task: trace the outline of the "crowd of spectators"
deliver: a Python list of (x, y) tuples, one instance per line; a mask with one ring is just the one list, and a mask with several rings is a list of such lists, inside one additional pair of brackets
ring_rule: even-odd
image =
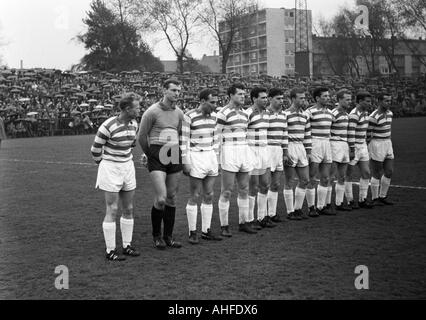
[[(287, 96), (293, 87), (305, 87), (308, 93), (308, 99), (313, 103), (310, 93), (314, 87), (323, 86), (328, 87), (334, 99), (337, 91), (343, 88), (351, 90), (354, 94), (359, 91), (368, 91), (374, 96), (386, 91), (392, 95), (393, 101), (391, 109), (396, 117), (426, 116), (426, 76), (398, 78), (382, 77), (355, 79), (348, 77), (328, 76), (312, 79), (305, 77), (293, 77), (285, 76), (278, 78), (258, 74), (250, 76), (192, 73), (176, 74), (141, 72), (137, 70), (115, 74), (95, 71), (65, 72), (58, 70), (36, 69), (27, 70), (17, 69), (0, 69), (0, 116), (3, 120), (8, 137), (27, 137), (48, 135), (93, 133), (104, 120), (118, 112), (117, 104), (121, 94), (131, 91), (141, 95), (142, 112), (161, 97), (161, 85), (166, 78), (174, 77), (182, 82), (182, 91), (179, 107), (185, 111), (198, 106), (197, 95), (200, 90), (207, 87), (215, 89), (219, 95), (219, 108), (227, 103), (226, 90), (229, 85), (235, 82), (243, 83), (248, 90), (256, 86), (283, 88)], [(247, 95), (247, 105), (251, 104)]]

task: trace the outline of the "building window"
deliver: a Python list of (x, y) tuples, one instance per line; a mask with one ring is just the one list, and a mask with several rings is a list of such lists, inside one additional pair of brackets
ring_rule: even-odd
[(265, 34), (266, 32), (266, 24), (264, 23), (260, 25), (259, 26), (259, 35)]
[(257, 46), (257, 42), (256, 39), (251, 39), (250, 42), (250, 44), (252, 48)]
[(258, 71), (258, 66), (257, 65), (253, 65), (250, 67), (250, 71), (254, 73), (257, 73)]
[(251, 59), (255, 60), (256, 58), (257, 60), (257, 53), (256, 52), (252, 52), (251, 55)]
[(241, 60), (240, 55), (236, 55), (234, 58), (234, 62), (236, 63), (240, 63)]
[(266, 19), (266, 11), (264, 10), (260, 11), (258, 11), (258, 20), (261, 21), (265, 21)]

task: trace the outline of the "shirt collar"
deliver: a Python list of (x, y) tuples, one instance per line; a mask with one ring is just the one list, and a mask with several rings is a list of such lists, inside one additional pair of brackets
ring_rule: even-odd
[(239, 106), (234, 106), (230, 104), (228, 104), (229, 107), (234, 110), (239, 111), (243, 111), (243, 107), (241, 106), (237, 107)]
[(281, 113), (283, 110), (282, 106), (278, 111), (277, 111), (272, 108), (272, 106), (270, 106), (266, 108), (266, 111), (269, 111), (270, 113), (277, 114)]
[(176, 109), (176, 105), (172, 105), (171, 107), (166, 106), (161, 100), (158, 104), (160, 108), (164, 111), (174, 110)]
[(203, 111), (200, 106), (197, 108), (197, 112), (204, 116), (204, 117), (209, 118), (211, 117), (211, 113), (207, 113), (203, 112)]
[(253, 105), (253, 110), (259, 113), (260, 114), (265, 113), (266, 111), (266, 107), (265, 109), (261, 109), (255, 105)]

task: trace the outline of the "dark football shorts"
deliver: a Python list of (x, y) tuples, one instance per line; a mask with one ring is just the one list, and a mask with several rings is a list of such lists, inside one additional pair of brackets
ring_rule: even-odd
[(177, 173), (183, 170), (181, 151), (179, 145), (173, 146), (151, 145), (149, 149), (148, 160), (148, 168), (149, 172), (156, 171), (161, 171), (170, 174)]

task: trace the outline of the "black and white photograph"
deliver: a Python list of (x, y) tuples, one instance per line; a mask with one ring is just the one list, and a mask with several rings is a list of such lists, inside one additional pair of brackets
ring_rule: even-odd
[(287, 300), (426, 300), (426, 169), (426, 1), (420, 0), (0, 0), (0, 300), (121, 300), (161, 302), (156, 308), (158, 316), (190, 318), (239, 317), (268, 317), (266, 302), (273, 302), (279, 313)]

